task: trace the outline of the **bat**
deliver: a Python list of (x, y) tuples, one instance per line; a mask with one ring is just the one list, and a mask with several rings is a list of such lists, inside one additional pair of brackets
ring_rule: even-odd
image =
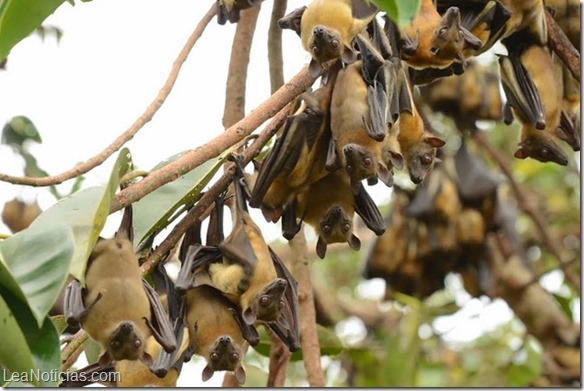
[(156, 292), (142, 277), (138, 262), (133, 250), (132, 237), (132, 214), (131, 205), (125, 209), (120, 227), (112, 239), (99, 239), (89, 257), (84, 288), (78, 280), (71, 281), (66, 290), (64, 303), (65, 319), (71, 325), (79, 324), (88, 334), (101, 345), (103, 353), (98, 361), (103, 368), (112, 361), (129, 360), (141, 360), (147, 365), (151, 365), (152, 357), (145, 349), (147, 339), (151, 336), (169, 353), (177, 349), (177, 343), (172, 326)]
[[(390, 170), (394, 166), (399, 167), (403, 165), (400, 152), (392, 149), (391, 138), (384, 136), (383, 142), (371, 137), (371, 131), (366, 130), (373, 128), (368, 93), (369, 88), (362, 76), (362, 61), (360, 60), (339, 71), (331, 101), (331, 119), (332, 147), (327, 158), (327, 163), (334, 162), (333, 167), (343, 167), (350, 175), (352, 192), (356, 194), (363, 179), (374, 180), (378, 178), (389, 187), (392, 183), (393, 176)], [(388, 129), (383, 115), (378, 125)]]
[(551, 11), (552, 16), (560, 28), (564, 32), (575, 48), (579, 50), (581, 44), (580, 35), (581, 26), (580, 17), (581, 9), (580, 11), (581, 3), (577, 0), (544, 0), (547, 9)]
[[(510, 56), (499, 56), (499, 63), (503, 88), (507, 98), (507, 102), (503, 112), (507, 123), (511, 122), (514, 115), (522, 125), (521, 129), (519, 146), (514, 155), (517, 158), (524, 159), (529, 157), (542, 162), (553, 162), (564, 166), (568, 164), (568, 156), (557, 142), (558, 138), (555, 133), (560, 124), (562, 99), (563, 91), (559, 82), (561, 78), (553, 64), (549, 50), (545, 47), (536, 44), (526, 45), (526, 39), (519, 40), (523, 35), (516, 35), (518, 44), (507, 41), (508, 46), (514, 48)], [(546, 91), (541, 95), (539, 91)]]
[(400, 41), (401, 45), (401, 57), (407, 64), (414, 68), (446, 68), (456, 61), (466, 67), (466, 62), (463, 52), (468, 51), (476, 51), (482, 47), (482, 42), (461, 24), (461, 13), (458, 7), (449, 7), (443, 15), (439, 14), (432, 0), (422, 0), (419, 11), (410, 24), (405, 27), (401, 33)]
[(544, 0), (501, 0), (502, 4), (510, 11), (510, 18), (506, 22), (504, 31), (501, 37), (504, 44), (504, 39), (520, 31), (524, 30), (532, 36), (536, 43), (543, 45), (547, 44), (547, 27), (545, 19), (545, 13)]
[(411, 87), (409, 85), (407, 78), (403, 69), (398, 71), (398, 80), (407, 90), (408, 101), (400, 106), (405, 109), (401, 113), (395, 125), (397, 129), (397, 138), (400, 148), (401, 154), (404, 160), (405, 166), (413, 183), (420, 184), (428, 173), (432, 170), (435, 162), (437, 149), (442, 147), (446, 143), (442, 139), (425, 130), (424, 122), (414, 103)]
[(344, 64), (350, 64), (358, 58), (353, 46), (353, 41), (356, 35), (365, 30), (366, 26), (375, 16), (378, 10), (375, 6), (361, 0), (312, 0), (303, 12), (300, 25), (300, 35), (303, 48), (313, 56), (309, 65), (310, 74), (316, 78), (323, 69), (322, 64), (336, 58), (341, 58)]
[(560, 117), (560, 124), (555, 133), (557, 137), (564, 141), (575, 151), (579, 151), (581, 143), (580, 138), (580, 128), (579, 124), (580, 110), (580, 84), (574, 78), (571, 73), (558, 57), (554, 55), (554, 65), (560, 68), (562, 73), (563, 100), (562, 109)]
[(245, 199), (242, 168), (237, 163), (237, 178), (234, 182), (236, 191), (232, 231), (218, 246), (193, 246), (182, 265), (177, 282), (177, 287), (208, 285), (218, 290), (233, 303), (239, 306), (243, 322), (247, 325), (252, 325), (258, 320), (267, 324), (282, 340), (293, 351), (299, 348), (297, 282), (274, 252), (267, 245), (260, 230), (249, 215)]
[(248, 185), (252, 190), (249, 205), (255, 208), (260, 207), (267, 221), (277, 222), (281, 216), (285, 207), (296, 195), (305, 190), (312, 183), (325, 176), (328, 172), (325, 167), (330, 143), (329, 108), (333, 85), (340, 64), (336, 63), (329, 71), (326, 84), (313, 93), (305, 93), (301, 95), (301, 103), (294, 115), (288, 118), (274, 144), (261, 163), (253, 187), (248, 180)]
[[(282, 222), (284, 237), (290, 240), (299, 230), (303, 221), (307, 223), (314, 229), (318, 236), (316, 247), (316, 253), (322, 260), (325, 256), (328, 244), (335, 243), (348, 243), (352, 249), (359, 250), (361, 246), (360, 240), (354, 233), (354, 216), (355, 212), (362, 218), (367, 226), (378, 235), (382, 234), (386, 228), (383, 219), (377, 207), (362, 185), (356, 197), (351, 190), (350, 178), (344, 170), (337, 170), (310, 186), (306, 192), (300, 194), (291, 216), (287, 217), (288, 212), (285, 212)], [(297, 216), (302, 220), (297, 224)]]
[(218, 0), (217, 2), (218, 6), (217, 11), (217, 20), (220, 25), (224, 25), (228, 21), (231, 23), (237, 23), (240, 18), (240, 11), (247, 9), (253, 6), (260, 7), (262, 0)]

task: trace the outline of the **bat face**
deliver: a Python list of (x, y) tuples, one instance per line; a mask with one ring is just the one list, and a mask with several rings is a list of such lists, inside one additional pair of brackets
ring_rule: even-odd
[(568, 156), (560, 146), (553, 140), (551, 136), (542, 131), (534, 130), (537, 133), (533, 136), (529, 135), (519, 143), (519, 147), (515, 153), (516, 158), (524, 159), (530, 157), (541, 162), (553, 162), (565, 166), (568, 164)]
[(310, 53), (320, 62), (324, 62), (341, 56), (342, 41), (339, 32), (322, 25), (317, 25), (312, 30), (312, 34), (308, 42)]
[(243, 318), (247, 324), (253, 324), (256, 319), (268, 322), (271, 321), (275, 321), (280, 316), (282, 309), (282, 303), (284, 294), (288, 285), (287, 281), (282, 278), (277, 278), (265, 287), (251, 300), (248, 308), (243, 310)]
[(139, 336), (140, 330), (131, 322), (122, 322), (118, 327), (111, 337), (108, 345), (110, 354), (114, 360), (136, 360), (142, 357), (143, 351), (143, 339)]
[(346, 162), (345, 167), (350, 176), (352, 181), (360, 181), (367, 178), (374, 177), (377, 175), (377, 171), (378, 161), (374, 154), (369, 150), (357, 144), (352, 143), (345, 146), (344, 145), (343, 152)]
[(245, 382), (246, 375), (242, 365), (241, 364), (242, 350), (240, 346), (234, 343), (235, 342), (229, 335), (224, 335), (217, 338), (207, 357), (207, 366), (203, 369), (202, 376), (202, 380), (205, 381), (209, 380), (213, 375), (215, 371), (233, 371), (240, 385)]
[(348, 216), (346, 212), (339, 206), (337, 205), (331, 207), (323, 217), (319, 225), (319, 237), (321, 237), (325, 240), (327, 244), (336, 243), (348, 242), (353, 230), (353, 223), (352, 218)]
[(467, 46), (472, 49), (477, 50), (481, 48), (482, 42), (470, 33), (464, 31), (461, 25), (461, 19), (460, 10), (456, 7), (450, 7), (443, 16), (441, 23), (433, 33), (430, 50), (433, 55), (439, 58), (453, 59), (457, 58), (463, 62), (462, 52)]
[[(419, 143), (404, 153), (404, 156), (411, 181), (416, 184), (420, 184), (432, 169), (435, 161), (436, 153), (436, 148), (432, 143), (438, 144), (438, 142), (429, 140), (426, 137), (423, 142)], [(435, 138), (432, 139), (440, 140), (444, 146), (444, 143), (442, 140)]]

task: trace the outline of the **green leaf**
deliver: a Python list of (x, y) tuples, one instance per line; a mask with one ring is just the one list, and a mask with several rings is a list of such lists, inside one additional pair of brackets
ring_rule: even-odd
[(41, 136), (33, 122), (27, 116), (15, 116), (8, 122), (4, 126), (2, 133), (2, 143), (8, 145), (21, 147), (26, 140), (31, 140), (41, 144), (42, 142)]
[(101, 345), (96, 341), (91, 338), (87, 338), (85, 342), (83, 344), (83, 349), (85, 353), (86, 357), (88, 363), (93, 363), (97, 362), (100, 356), (101, 350)]
[(31, 33), (50, 15), (65, 1), (63, 0), (2, 0), (0, 3), (0, 60), (4, 59), (15, 45)]
[(378, 8), (387, 13), (387, 16), (393, 20), (398, 26), (401, 29), (408, 25), (419, 11), (421, 0), (409, 0), (405, 1), (401, 0), (371, 0)]
[[(45, 387), (52, 387), (56, 386), (58, 379), (57, 373), (60, 366), (60, 358), (59, 335), (53, 323), (47, 315), (39, 327), (29, 307), (15, 295), (0, 284), (0, 296), (4, 299), (12, 313), (16, 315), (16, 320), (22, 332), (26, 339), (26, 344), (22, 345), (19, 349), (29, 349), (32, 355), (33, 365), (28, 370), (28, 372), (32, 371), (36, 374), (42, 374), (43, 378), (36, 378), (30, 375), (28, 379), (21, 379), (21, 382), (26, 382)], [(3, 350), (5, 345), (3, 340)], [(8, 365), (12, 365), (11, 360)]]
[(34, 363), (32, 357), (32, 353), (28, 347), (26, 339), (16, 319), (14, 314), (10, 309), (4, 300), (0, 295), (0, 335), (2, 335), (2, 349), (0, 349), (0, 366), (12, 372), (22, 373), (34, 367)]
[(570, 305), (572, 300), (571, 298), (567, 297), (555, 293), (551, 293), (569, 319), (573, 319), (573, 315), (572, 310)]
[[(193, 205), (200, 197), (202, 191), (225, 161), (227, 154), (224, 153), (216, 159), (210, 160), (177, 179), (162, 186), (152, 192), (133, 204), (134, 212), (134, 236), (136, 245), (142, 243), (149, 235), (159, 232), (168, 225), (173, 214), (183, 205)], [(150, 171), (154, 171), (174, 161), (186, 153), (186, 151), (165, 159)]]
[(87, 260), (96, 242), (110, 212), (110, 205), (118, 187), (121, 177), (126, 174), (131, 163), (131, 158), (128, 149), (124, 148), (119, 154), (109, 178), (107, 185), (87, 188), (62, 199), (44, 212), (34, 220), (29, 229), (42, 226), (49, 228), (62, 223), (69, 225), (73, 232), (75, 245), (73, 259), (69, 272), (77, 279), (83, 283)]

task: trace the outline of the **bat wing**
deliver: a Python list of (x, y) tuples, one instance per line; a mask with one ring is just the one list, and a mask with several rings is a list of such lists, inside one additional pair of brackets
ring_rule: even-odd
[(298, 8), (278, 20), (278, 26), (282, 29), (290, 29), (296, 32), (300, 38), (301, 34), (301, 20), (304, 13), (307, 7), (303, 5), (303, 7)]
[(79, 325), (83, 317), (87, 314), (87, 310), (85, 307), (83, 299), (83, 289), (80, 282), (77, 280), (72, 280), (66, 288), (64, 298), (64, 317), (67, 323), (72, 326)]
[(302, 225), (302, 221), (297, 222), (296, 216), (297, 202), (297, 198), (296, 198), (285, 207), (282, 216), (282, 234), (287, 240), (291, 240), (300, 230)]
[(355, 211), (362, 219), (368, 228), (372, 230), (378, 236), (384, 233), (386, 228), (385, 224), (377, 206), (364, 187), (360, 185), (359, 191), (355, 198)]
[(566, 112), (562, 109), (560, 119), (560, 125), (556, 132), (559, 138), (563, 140), (570, 145), (571, 148), (575, 151), (579, 151), (581, 145), (579, 129), (575, 124), (577, 118), (571, 119)]
[(260, 339), (259, 335), (256, 328), (252, 325), (248, 324), (243, 320), (242, 313), (241, 309), (233, 307), (229, 307), (229, 311), (231, 312), (239, 326), (243, 337), (251, 346), (255, 346), (259, 343)]
[(379, 10), (372, 2), (361, 0), (351, 0), (352, 10), (352, 14), (354, 18), (359, 19), (366, 20), (364, 19), (369, 19), (375, 15)]
[(282, 261), (274, 251), (269, 247), (270, 252), (278, 277), (285, 279), (288, 283), (284, 296), (284, 302), (282, 308), (282, 312), (278, 320), (271, 322), (267, 322), (268, 327), (287, 345), (290, 351), (297, 351), (300, 347), (299, 324), (298, 299), (298, 282), (290, 272)]
[[(183, 351), (179, 353), (179, 349), (169, 353), (162, 349), (154, 360), (150, 366), (150, 371), (160, 378), (165, 377), (171, 368), (175, 368), (180, 375), (183, 363), (191, 357), (193, 353), (189, 346)], [(177, 346), (181, 346), (185, 337), (184, 332), (185, 327), (182, 315), (173, 319), (174, 327), (174, 334), (177, 342)]]
[(231, 233), (223, 242), (218, 245), (219, 250), (229, 261), (241, 264), (245, 270), (253, 270), (253, 269), (257, 263), (257, 257), (250, 240), (246, 229), (253, 229), (250, 227), (248, 228), (244, 220), (240, 219), (234, 226)]
[(499, 62), (502, 86), (509, 103), (525, 121), (531, 124), (540, 130), (545, 128), (545, 120), (544, 113), (539, 93), (533, 81), (517, 55), (499, 56)]
[(174, 331), (168, 316), (161, 303), (158, 295), (154, 289), (149, 285), (147, 281), (142, 280), (143, 287), (150, 303), (151, 313), (151, 320), (146, 319), (147, 324), (157, 342), (169, 353), (177, 349), (177, 342)]
[(457, 152), (454, 157), (454, 161), (458, 177), (457, 185), (461, 198), (468, 200), (474, 200), (485, 197), (494, 193), (501, 182), (494, 174), (490, 172), (485, 164), (478, 156), (474, 156), (470, 154), (464, 143), (463, 143)]
[(61, 372), (61, 382), (58, 387), (83, 387), (87, 385), (95, 383), (97, 379), (111, 379), (115, 378), (115, 367), (113, 363), (110, 363), (105, 366), (98, 362), (88, 365), (74, 372)]

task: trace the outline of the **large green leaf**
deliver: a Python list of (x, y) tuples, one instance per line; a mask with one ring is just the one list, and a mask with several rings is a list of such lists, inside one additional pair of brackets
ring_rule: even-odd
[(387, 13), (388, 17), (392, 19), (396, 23), (400, 29), (409, 24), (418, 12), (420, 6), (421, 0), (370, 0), (383, 11)]
[[(0, 285), (0, 295), (6, 302), (10, 310), (15, 316), (22, 333), (26, 339), (26, 343), (18, 348), (27, 354), (27, 346), (32, 356), (33, 365), (26, 371), (28, 374), (27, 378), (21, 378), (19, 383), (29, 383), (42, 386), (43, 387), (56, 386), (58, 379), (58, 370), (60, 366), (60, 358), (59, 335), (53, 323), (47, 315), (39, 327), (28, 305), (11, 292), (7, 290), (4, 286)], [(6, 363), (6, 367), (15, 365), (10, 357)], [(7, 335), (2, 335), (2, 351), (6, 347), (4, 339)], [(40, 376), (37, 379), (34, 375)]]
[(109, 214), (111, 201), (115, 194), (120, 182), (120, 178), (127, 173), (131, 162), (129, 150), (125, 147), (119, 154), (106, 185), (87, 188), (73, 194), (62, 199), (37, 217), (29, 228), (36, 228), (41, 226), (50, 227), (63, 223), (70, 226), (74, 235), (75, 245), (73, 259), (69, 272), (76, 278), (83, 283), (87, 260), (96, 242)]
[(41, 225), (24, 230), (0, 243), (0, 283), (20, 299), (25, 301), (30, 308), (39, 327), (44, 321), (45, 317), (57, 298), (65, 282), (73, 255), (74, 239), (70, 227), (61, 223), (50, 227)]
[(31, 33), (50, 15), (65, 1), (63, 0), (0, 0), (0, 60), (4, 59), (15, 45)]
[[(227, 154), (225, 153), (215, 159), (212, 159), (208, 161), (179, 178), (160, 187), (133, 204), (134, 212), (134, 228), (135, 244), (137, 245), (153, 233), (159, 232), (169, 224), (171, 216), (183, 205), (192, 205), (200, 198), (202, 189), (208, 184), (219, 168), (225, 161)], [(186, 153), (187, 152), (183, 152), (166, 159), (151, 170), (154, 171), (170, 163)]]

